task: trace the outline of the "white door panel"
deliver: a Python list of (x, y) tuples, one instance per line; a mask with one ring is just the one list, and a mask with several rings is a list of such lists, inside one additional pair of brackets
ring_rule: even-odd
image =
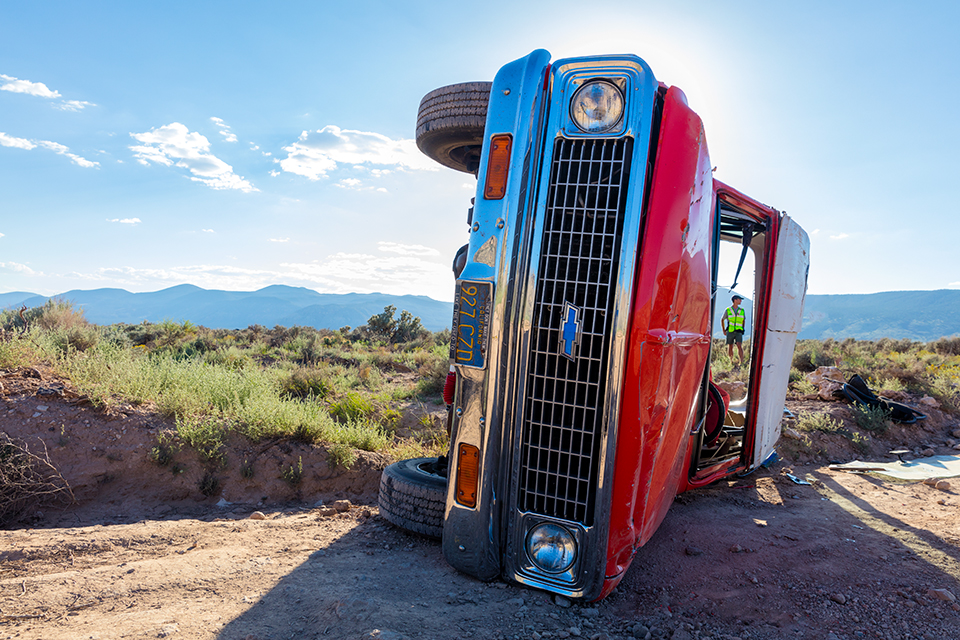
[(749, 467), (756, 467), (769, 456), (780, 436), (783, 411), (795, 343), (800, 330), (809, 264), (809, 238), (804, 230), (784, 213), (781, 220), (771, 286), (770, 303), (760, 374), (759, 397), (755, 427), (754, 453)]

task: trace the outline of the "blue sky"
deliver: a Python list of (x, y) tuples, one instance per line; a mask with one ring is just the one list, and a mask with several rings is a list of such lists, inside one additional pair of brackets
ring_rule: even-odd
[(412, 139), (417, 107), (424, 92), (455, 82), (492, 79), (499, 66), (541, 47), (555, 56), (631, 52), (647, 60), (659, 80), (682, 88), (704, 121), (717, 178), (793, 216), (812, 236), (809, 293), (865, 293), (893, 290), (960, 288), (960, 205), (955, 197), (960, 95), (960, 2), (830, 2), (780, 3), (743, 1), (517, 2), (464, 3), (360, 1), (348, 2), (48, 2), (0, 3), (0, 292), (27, 291), (50, 295), (73, 289), (112, 287), (148, 292), (187, 282), (206, 288), (251, 290), (272, 284), (303, 286), (323, 292), (380, 292), (452, 299), (450, 259), (466, 238), (465, 214), (475, 185), (472, 177), (434, 165), (417, 151)]

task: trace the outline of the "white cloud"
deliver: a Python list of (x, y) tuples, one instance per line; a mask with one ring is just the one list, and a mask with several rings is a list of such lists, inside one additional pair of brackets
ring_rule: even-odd
[(958, 282), (952, 282), (947, 285), (949, 287), (960, 287), (960, 281), (956, 281)]
[(33, 270), (27, 266), (16, 262), (0, 262), (0, 268), (16, 272), (21, 274), (33, 276), (36, 275), (43, 275), (42, 273)]
[(141, 223), (141, 220), (138, 218), (128, 218), (120, 219), (114, 218), (116, 219), (107, 219), (108, 222), (118, 223), (125, 224), (129, 224), (133, 225)]
[(845, 233), (840, 233), (840, 234), (828, 236), (832, 240), (843, 240), (850, 237), (849, 234)]
[(64, 145), (49, 141), (40, 140), (36, 143), (42, 147), (51, 150), (60, 155), (63, 155), (71, 159), (71, 161), (81, 167), (88, 168), (99, 166), (99, 162), (94, 161), (90, 161), (80, 156), (69, 152), (69, 148)]
[(219, 134), (224, 137), (226, 142), (237, 142), (238, 140), (236, 135), (232, 133), (230, 126), (224, 123), (223, 119), (216, 117), (211, 117), (210, 120), (214, 122), (220, 129)]
[(10, 136), (4, 132), (0, 132), (0, 146), (24, 149), (25, 150), (29, 150), (35, 148), (37, 145), (27, 139)]
[(191, 265), (149, 269), (126, 267), (101, 268), (92, 273), (73, 273), (68, 276), (87, 281), (95, 281), (109, 283), (133, 290), (156, 290), (179, 284), (193, 284), (202, 288), (232, 290), (252, 290), (261, 288), (281, 281), (282, 273), (273, 271), (248, 269), (218, 265)]
[(377, 243), (379, 251), (395, 253), (408, 256), (425, 256), (438, 257), (442, 254), (437, 250), (433, 248), (420, 245), (408, 245), (391, 242), (382, 241)]
[[(8, 75), (0, 74), (0, 91), (7, 91), (15, 93), (20, 93), (42, 98), (50, 99), (54, 99), (62, 97), (58, 91), (49, 89), (44, 83), (33, 82), (16, 78)], [(80, 111), (89, 106), (98, 106), (90, 102), (78, 100), (64, 100), (52, 106), (57, 109), (65, 111)]]
[(281, 243), (285, 243), (290, 241), (289, 237), (285, 238), (270, 238), (269, 240), (270, 242)]
[(191, 174), (190, 179), (204, 184), (215, 189), (235, 189), (247, 193), (259, 190), (242, 177), (235, 174), (231, 166), (209, 152), (210, 144), (206, 137), (198, 133), (189, 131), (185, 125), (176, 122), (142, 133), (130, 133), (131, 137), (143, 144), (130, 147), (138, 161), (145, 166), (152, 162), (166, 166), (174, 165), (188, 170)]
[(60, 93), (54, 90), (50, 90), (45, 84), (26, 80), (22, 80), (8, 75), (0, 74), (0, 79), (6, 82), (0, 85), (0, 91), (7, 91), (15, 93), (21, 93), (38, 97), (53, 99), (61, 97)]
[(69, 152), (69, 148), (64, 145), (57, 143), (43, 140), (33, 141), (27, 139), (10, 136), (3, 132), (0, 132), (0, 146), (30, 150), (39, 147), (53, 151), (58, 154), (66, 156), (74, 163), (81, 167), (88, 168), (99, 166), (99, 162), (90, 161), (78, 155)]
[(340, 181), (336, 186), (343, 188), (358, 190), (361, 187), (362, 183), (359, 179), (352, 178), (348, 178)]
[(201, 231), (205, 233), (214, 233), (216, 232), (212, 229), (202, 229)]
[(296, 142), (282, 149), (289, 154), (280, 163), (283, 170), (314, 180), (324, 178), (341, 164), (360, 165), (384, 165), (417, 170), (437, 170), (437, 166), (420, 153), (413, 140), (394, 140), (377, 133), (341, 129), (333, 125), (329, 125), (315, 132), (304, 131)]
[(4, 237), (5, 234), (1, 233), (0, 234), (0, 238)]
[(97, 106), (96, 104), (84, 101), (74, 100), (67, 100), (53, 106), (58, 109), (65, 111), (77, 112), (82, 110), (87, 107), (92, 107)]
[(364, 254), (337, 253), (315, 263), (284, 263), (280, 265), (289, 271), (288, 277), (297, 277), (316, 283), (323, 283), (332, 288), (332, 283), (336, 283), (335, 291), (378, 292), (402, 295), (413, 293), (432, 296), (438, 299), (449, 299), (452, 291), (453, 278), (448, 266), (413, 256), (376, 256)]

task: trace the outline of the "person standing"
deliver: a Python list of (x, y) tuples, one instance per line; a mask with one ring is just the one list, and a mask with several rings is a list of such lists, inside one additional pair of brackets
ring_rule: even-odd
[(745, 328), (746, 314), (745, 309), (740, 306), (743, 298), (736, 294), (732, 296), (732, 306), (727, 308), (724, 313), (721, 320), (721, 325), (726, 337), (726, 344), (728, 348), (728, 356), (733, 362), (733, 349), (734, 343), (737, 347), (739, 356), (738, 368), (744, 362), (744, 354), (742, 344)]

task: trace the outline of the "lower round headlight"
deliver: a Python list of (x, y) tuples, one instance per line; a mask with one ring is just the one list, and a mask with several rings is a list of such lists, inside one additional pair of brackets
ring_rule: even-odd
[(562, 573), (572, 566), (576, 558), (576, 542), (572, 534), (562, 526), (551, 523), (543, 523), (536, 526), (529, 532), (526, 543), (528, 555), (535, 566), (546, 573)]
[(570, 105), (570, 115), (577, 127), (587, 133), (602, 133), (612, 130), (620, 123), (624, 109), (624, 101), (621, 92), (613, 83), (603, 80), (596, 80), (586, 83), (575, 92)]

